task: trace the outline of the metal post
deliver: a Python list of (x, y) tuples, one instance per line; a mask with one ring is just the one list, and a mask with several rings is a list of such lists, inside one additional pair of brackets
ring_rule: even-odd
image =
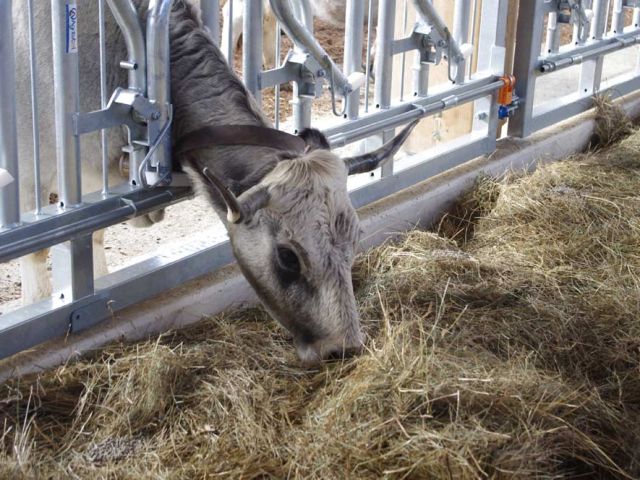
[(373, 24), (372, 20), (373, 8), (373, 0), (368, 0), (368, 7), (367, 30), (367, 40), (365, 60), (365, 106), (365, 113), (368, 113), (369, 109), (369, 94), (371, 77), (370, 73), (371, 63), (371, 32)]
[[(391, 101), (393, 53), (394, 29), (395, 22), (396, 0), (379, 0), (377, 35), (377, 46), (375, 62), (375, 81), (374, 102), (377, 109), (389, 109)], [(387, 176), (393, 174), (393, 162), (385, 162), (382, 168), (382, 175)], [(382, 141), (385, 142), (392, 138), (394, 133), (393, 129), (382, 132)]]
[(261, 94), (259, 84), (259, 77), (262, 69), (263, 35), (263, 5), (262, 0), (244, 0), (243, 31), (243, 79), (246, 87), (254, 96), (258, 104), (261, 105)]
[[(147, 90), (149, 100), (158, 106), (160, 113), (157, 129), (150, 129), (150, 136), (149, 141), (153, 148), (154, 143), (159, 142), (158, 146), (152, 154), (148, 166), (156, 170), (149, 172), (149, 167), (146, 172), (148, 184), (170, 185), (172, 168), (171, 157), (171, 151), (170, 128), (167, 128), (170, 120), (170, 71), (169, 28), (169, 16), (173, 0), (150, 0), (147, 20), (147, 41), (146, 45), (147, 57)], [(164, 132), (164, 138), (160, 137)]]
[[(106, 0), (123, 34), (127, 48), (128, 60), (122, 64), (128, 68), (128, 88), (146, 95), (147, 91), (147, 82), (146, 73), (147, 69), (146, 58), (146, 47), (143, 32), (137, 12), (131, 0)], [(138, 186), (142, 184), (139, 175), (139, 168), (146, 154), (146, 149), (140, 145), (146, 141), (144, 129), (140, 129), (136, 132), (129, 131), (129, 144), (128, 148), (129, 158), (129, 181), (131, 185)]]
[[(107, 105), (107, 82), (106, 78), (107, 74), (106, 67), (106, 42), (104, 8), (104, 0), (98, 0), (98, 6), (99, 12), (98, 16), (99, 36), (99, 51), (100, 73), (100, 87), (101, 109), (105, 109)], [(109, 192), (108, 157), (108, 147), (106, 135), (108, 131), (105, 129), (100, 130), (101, 140), (102, 179), (102, 194), (106, 196)]]
[(39, 114), (37, 94), (37, 75), (34, 22), (33, 5), (33, 0), (28, 0), (28, 19), (29, 41), (30, 73), (31, 106), (32, 118), (33, 155), (34, 171), (34, 195), (35, 215), (41, 214), (42, 201), (40, 163), (39, 118)]
[[(595, 59), (587, 60), (582, 63), (579, 81), (579, 92), (585, 96), (592, 95), (599, 89), (602, 73), (604, 58), (601, 56)], [(594, 14), (590, 27), (590, 41), (596, 42), (602, 39), (605, 31), (607, 10), (603, 4), (605, 0), (594, 0), (592, 5)]]
[(547, 35), (546, 39), (545, 50), (547, 54), (554, 54), (559, 52), (560, 35), (561, 31), (558, 25), (558, 16), (557, 12), (550, 12), (548, 16), (547, 31)]
[[(361, 68), (363, 40), (363, 31), (365, 7), (364, 1), (360, 0), (347, 0), (346, 7), (344, 61), (343, 71), (346, 77), (355, 72), (359, 72)], [(345, 97), (347, 103), (346, 116), (349, 120), (358, 118), (359, 110), (360, 91), (359, 87)]]
[(532, 121), (536, 74), (536, 67), (540, 52), (540, 44), (542, 35), (545, 7), (544, 2), (537, 0), (528, 2), (521, 2), (518, 17), (516, 40), (518, 47), (518, 53), (515, 57), (514, 68), (514, 74), (516, 78), (516, 92), (520, 99), (520, 105), (513, 116), (509, 121), (508, 135), (526, 137), (532, 132)]
[(0, 227), (8, 227), (19, 223), (20, 219), (18, 166), (16, 111), (15, 99), (16, 95), (14, 47), (13, 42), (12, 9), (12, 0), (6, 0), (0, 4), (0, 168), (5, 169), (14, 179), (12, 183), (0, 188)]
[(56, 142), (56, 152), (58, 172), (59, 204), (60, 208), (67, 208), (81, 203), (81, 171), (79, 137), (73, 134), (72, 116), (79, 111), (79, 79), (78, 56), (78, 11), (74, 0), (51, 0), (52, 10), (52, 23), (53, 65), (55, 108)]
[(200, 0), (203, 23), (208, 28), (213, 39), (216, 45), (220, 45), (221, 36), (220, 27), (220, 13), (219, 0)]
[(611, 24), (611, 29), (610, 34), (614, 35), (623, 33), (624, 25), (624, 21), (623, 8), (624, 0), (614, 0), (613, 5)]
[[(72, 116), (79, 111), (78, 30), (78, 10), (74, 0), (51, 0), (53, 60), (56, 138), (56, 151), (58, 170), (59, 206), (65, 210), (81, 203), (81, 171), (79, 137), (73, 134)], [(54, 289), (66, 300), (76, 300), (93, 293), (93, 279), (92, 244), (90, 234), (56, 246), (52, 251)]]
[[(471, 11), (471, 0), (456, 0), (455, 5), (453, 24), (453, 38), (458, 45), (461, 46), (468, 43), (469, 35), (469, 14)], [(466, 70), (466, 60), (461, 55), (456, 63), (456, 84), (464, 83)], [(452, 58), (449, 58), (449, 62), (451, 62)]]

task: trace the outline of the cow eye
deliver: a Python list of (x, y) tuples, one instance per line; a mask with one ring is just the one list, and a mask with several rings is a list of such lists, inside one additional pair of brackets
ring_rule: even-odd
[(277, 246), (277, 258), (279, 266), (283, 269), (293, 273), (300, 273), (300, 262), (298, 257), (296, 253), (291, 249), (287, 247), (283, 246)]

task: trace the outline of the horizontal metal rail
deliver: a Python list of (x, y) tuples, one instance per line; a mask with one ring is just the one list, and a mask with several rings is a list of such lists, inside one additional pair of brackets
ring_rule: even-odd
[[(61, 211), (54, 205), (43, 208), (37, 219), (23, 216), (21, 225), (4, 231), (0, 230), (0, 263), (40, 250), (85, 234), (111, 226), (126, 220), (178, 202), (192, 196), (191, 187), (170, 187), (147, 190), (140, 189), (132, 191), (128, 186), (112, 189), (112, 197), (104, 199), (100, 192), (83, 197), (83, 203), (78, 207)], [(117, 194), (124, 189), (129, 190), (125, 193)]]
[(613, 38), (609, 38), (601, 40), (596, 43), (571, 49), (564, 53), (560, 53), (542, 58), (538, 64), (538, 69), (541, 74), (547, 74), (565, 68), (582, 63), (584, 61), (614, 52), (640, 43), (640, 29), (636, 29), (635, 31), (626, 33)]
[(504, 81), (493, 76), (482, 79), (469, 81), (468, 83), (451, 88), (447, 88), (426, 97), (417, 98), (412, 102), (396, 104), (385, 110), (380, 110), (357, 119), (323, 130), (332, 148), (343, 146), (347, 144), (370, 136), (382, 130), (393, 128), (416, 119), (440, 112), (477, 99), (490, 94), (504, 86)]

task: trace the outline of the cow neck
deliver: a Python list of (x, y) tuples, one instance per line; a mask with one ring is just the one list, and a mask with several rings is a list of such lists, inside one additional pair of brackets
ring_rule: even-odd
[(276, 150), (300, 153), (304, 152), (306, 148), (306, 143), (301, 137), (268, 127), (252, 125), (224, 125), (222, 126), (204, 126), (186, 134), (179, 138), (173, 149), (173, 155), (180, 155), (202, 149), (220, 146), (251, 146), (271, 148)]

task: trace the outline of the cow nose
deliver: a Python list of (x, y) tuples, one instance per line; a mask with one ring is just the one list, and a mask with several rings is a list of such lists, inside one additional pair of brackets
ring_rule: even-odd
[(339, 342), (332, 342), (327, 340), (304, 344), (300, 343), (297, 344), (297, 352), (300, 359), (305, 365), (312, 366), (316, 365), (325, 360), (333, 361), (347, 359), (357, 355), (363, 350), (363, 342), (359, 339), (348, 343), (343, 340)]

